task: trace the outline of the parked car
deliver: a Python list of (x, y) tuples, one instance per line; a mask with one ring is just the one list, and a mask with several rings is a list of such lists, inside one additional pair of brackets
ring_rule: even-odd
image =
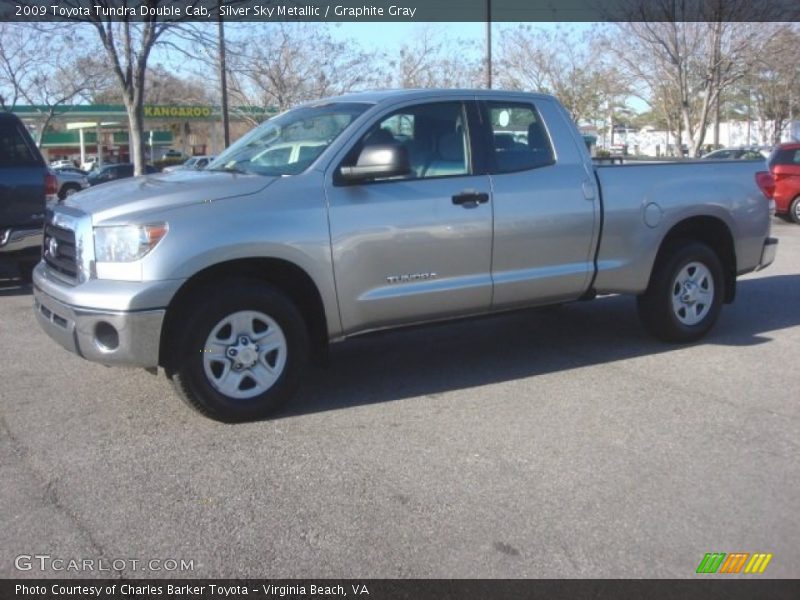
[(52, 170), (57, 179), (58, 192), (57, 193), (59, 201), (67, 197), (90, 186), (87, 175), (84, 171), (77, 169), (74, 166), (69, 168), (53, 168)]
[(169, 172), (183, 170), (201, 170), (207, 167), (210, 162), (214, 160), (215, 156), (196, 156), (190, 157), (185, 163), (178, 165), (173, 165), (162, 168), (162, 172)]
[(89, 172), (97, 168), (99, 164), (97, 156), (93, 155), (87, 155), (84, 160), (80, 165), (80, 169)]
[(169, 149), (163, 154), (162, 158), (165, 159), (184, 158), (186, 155), (181, 151), (173, 149)]
[(74, 168), (75, 164), (71, 160), (65, 159), (61, 159), (59, 160), (51, 161), (50, 166), (52, 169), (69, 168)]
[(48, 201), (54, 203), (57, 190), (56, 177), (50, 170), (23, 123), (12, 113), (0, 111), (0, 262), (5, 267), (17, 268), (22, 278), (29, 279), (33, 267), (41, 256), (42, 230)]
[(800, 143), (788, 143), (777, 146), (770, 157), (768, 162), (770, 170), (775, 180), (775, 189), (774, 196), (776, 207), (776, 214), (795, 223), (800, 224)]
[(311, 141), (302, 141), (271, 145), (270, 147), (253, 155), (250, 159), (251, 163), (267, 167), (274, 165), (283, 165), (298, 164), (302, 165), (313, 159), (323, 151), (328, 144), (324, 141), (313, 140)]
[[(648, 332), (667, 342), (692, 342), (704, 336), (716, 322), (723, 304), (734, 301), (737, 277), (773, 263), (778, 241), (770, 237), (772, 176), (759, 161), (694, 162), (594, 167), (578, 130), (564, 107), (550, 95), (486, 90), (399, 90), (353, 94), (306, 104), (268, 120), (224, 151), (207, 169), (188, 178), (170, 174), (153, 176), (151, 186), (127, 179), (82, 192), (56, 207), (46, 223), (44, 260), (34, 270), (35, 313), (43, 330), (67, 349), (97, 363), (164, 369), (187, 404), (218, 420), (238, 421), (267, 417), (294, 393), (309, 357), (324, 358), (328, 344), (369, 331), (623, 293), (637, 295), (640, 318)], [(498, 148), (495, 139), (505, 121), (527, 130), (525, 147)], [(284, 150), (284, 160), (252, 160), (271, 148)]]
[(760, 148), (745, 148), (741, 147), (739, 148), (724, 148), (712, 151), (702, 156), (703, 159), (716, 160), (741, 159), (745, 160), (764, 159), (768, 156), (769, 152), (764, 153)]
[[(134, 173), (134, 165), (131, 163), (122, 163), (118, 164), (111, 164), (100, 167), (90, 172), (87, 177), (89, 184), (92, 186), (120, 179), (132, 177)], [(156, 168), (149, 164), (145, 166), (145, 173), (150, 174), (159, 172)]]

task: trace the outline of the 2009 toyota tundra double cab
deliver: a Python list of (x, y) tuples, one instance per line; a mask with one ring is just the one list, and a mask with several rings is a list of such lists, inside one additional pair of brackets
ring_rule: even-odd
[(111, 365), (163, 368), (187, 403), (217, 420), (236, 421), (265, 417), (293, 394), (305, 362), (331, 342), (372, 330), (620, 293), (635, 294), (645, 328), (670, 343), (697, 340), (714, 325), (723, 303), (734, 300), (737, 275), (765, 267), (774, 260), (777, 240), (769, 237), (773, 182), (762, 161), (697, 162), (594, 168), (581, 136), (561, 105), (550, 96), (495, 91), (407, 90), (354, 94), (305, 104), (265, 122), (226, 150), (204, 171), (140, 177), (90, 189), (57, 206), (46, 224), (42, 261), (35, 270), (35, 311), (42, 328), (61, 345), (87, 359)]

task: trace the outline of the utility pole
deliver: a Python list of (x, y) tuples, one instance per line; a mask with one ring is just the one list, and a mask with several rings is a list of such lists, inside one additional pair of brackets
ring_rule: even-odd
[(219, 71), (221, 91), (224, 149), (230, 145), (230, 133), (227, 90), (226, 63), (226, 56), (223, 19), (220, 10), (218, 10), (218, 39), (219, 61)]
[(491, 5), (491, 0), (486, 0), (486, 83), (487, 89), (492, 89), (492, 28)]
[(751, 131), (751, 109), (752, 95), (752, 91), (749, 87), (748, 90), (747, 116), (747, 140), (745, 145), (748, 146), (750, 145)]

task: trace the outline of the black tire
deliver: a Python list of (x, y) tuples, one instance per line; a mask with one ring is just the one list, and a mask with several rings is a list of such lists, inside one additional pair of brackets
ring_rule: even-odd
[(81, 190), (80, 185), (68, 183), (63, 185), (59, 192), (58, 196), (60, 200), (64, 200), (68, 196)]
[[(705, 244), (689, 241), (678, 241), (672, 243), (661, 252), (655, 264), (647, 290), (636, 299), (640, 318), (649, 333), (664, 341), (676, 343), (685, 343), (694, 341), (705, 335), (714, 325), (720, 314), (724, 292), (724, 278), (722, 265), (716, 253)], [(707, 284), (714, 283), (710, 302), (702, 303), (698, 300), (689, 306), (690, 313), (687, 317), (686, 308), (676, 310), (673, 306), (673, 295), (679, 301), (679, 293), (684, 291), (678, 280), (685, 268), (694, 268), (696, 274), (701, 275), (703, 271), (691, 266), (693, 262), (704, 266), (708, 275), (704, 276), (701, 283), (694, 286), (706, 292), (711, 288)], [(684, 320), (690, 321), (694, 318), (700, 318), (697, 322), (687, 324)]]
[[(295, 393), (308, 357), (308, 332), (303, 318), (293, 303), (279, 290), (262, 282), (241, 279), (218, 284), (189, 309), (185, 320), (176, 335), (177, 344), (171, 347), (173, 365), (167, 369), (167, 373), (180, 397), (191, 407), (213, 419), (224, 422), (239, 422), (263, 419), (273, 414)], [(265, 392), (249, 398), (236, 398), (225, 394), (212, 382), (206, 371), (208, 365), (205, 361), (206, 344), (212, 333), (224, 320), (241, 311), (252, 311), (260, 313), (273, 320), (285, 342), (285, 361), (279, 376)], [(235, 360), (230, 358), (229, 375), (234, 371)], [(248, 368), (240, 371), (246, 384)], [(252, 390), (258, 387), (255, 377), (249, 379), (255, 385)], [(219, 370), (223, 360), (212, 365)], [(232, 337), (238, 337), (240, 333), (231, 330)], [(260, 366), (261, 356), (255, 366)], [(218, 371), (212, 370), (211, 378)]]
[(796, 224), (800, 224), (800, 195), (794, 199), (789, 208), (788, 216), (791, 221)]

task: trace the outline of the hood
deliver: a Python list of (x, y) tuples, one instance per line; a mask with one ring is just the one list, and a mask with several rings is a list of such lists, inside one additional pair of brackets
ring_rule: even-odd
[(92, 215), (94, 224), (131, 214), (156, 209), (174, 208), (183, 205), (213, 201), (253, 194), (269, 186), (277, 178), (254, 175), (208, 171), (183, 171), (129, 178), (98, 185), (68, 197), (63, 204)]

